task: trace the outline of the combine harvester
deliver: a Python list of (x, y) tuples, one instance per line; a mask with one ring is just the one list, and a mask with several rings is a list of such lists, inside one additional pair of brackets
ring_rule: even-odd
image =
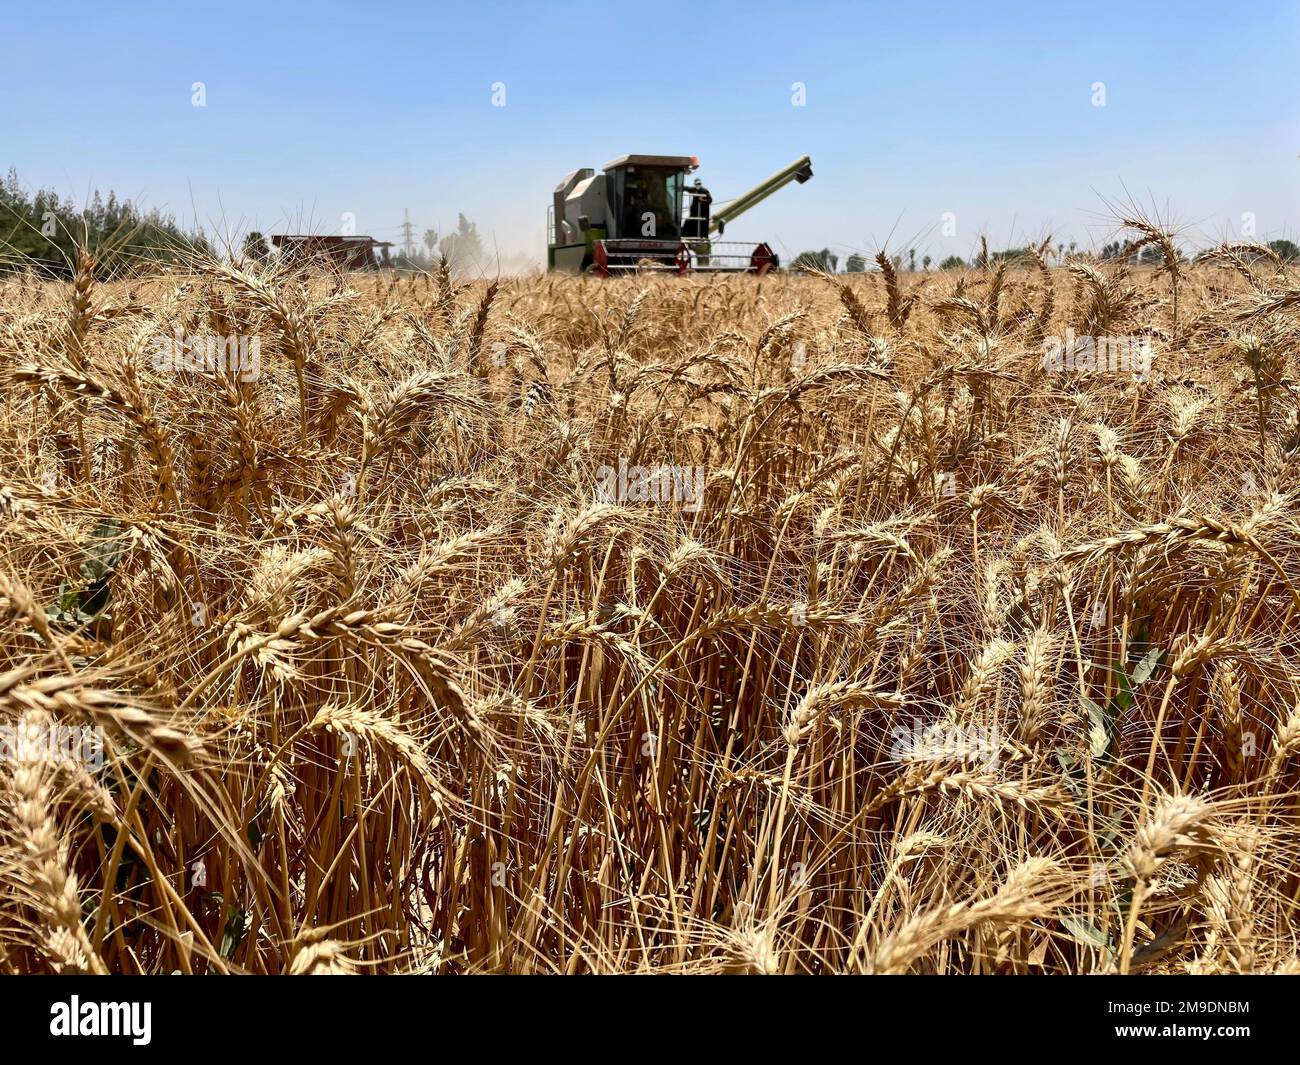
[(573, 171), (556, 187), (552, 204), (548, 209), (548, 270), (574, 273), (593, 271), (603, 276), (646, 268), (675, 271), (682, 274), (692, 271), (764, 273), (779, 268), (779, 260), (767, 243), (716, 242), (710, 235), (722, 235), (730, 222), (792, 181), (803, 183), (813, 176), (809, 156), (802, 157), (711, 214), (712, 197), (697, 178), (688, 186), (685, 177), (699, 168), (697, 157), (640, 155), (626, 155), (607, 163), (599, 175), (590, 168)]

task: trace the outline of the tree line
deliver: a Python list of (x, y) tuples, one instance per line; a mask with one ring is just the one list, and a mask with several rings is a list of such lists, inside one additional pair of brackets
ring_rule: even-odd
[(155, 209), (147, 211), (110, 191), (105, 199), (97, 189), (86, 207), (80, 207), (47, 189), (28, 192), (13, 167), (0, 185), (0, 273), (31, 267), (52, 277), (70, 277), (77, 247), (84, 246), (94, 254), (101, 275), (116, 275), (146, 271), (196, 252), (212, 252), (204, 233), (186, 231), (173, 217)]
[[(940, 270), (987, 267), (1002, 261), (1013, 262), (1028, 258), (1033, 254), (1028, 246), (991, 251), (983, 246), (968, 260), (956, 255), (947, 256), (937, 265)], [(1102, 246), (1098, 254), (1103, 261), (1113, 261), (1124, 258), (1133, 265), (1153, 266), (1161, 264), (1162, 254), (1157, 247), (1148, 246), (1126, 255), (1126, 245), (1115, 241)], [(793, 261), (790, 268), (797, 272), (837, 273), (840, 258), (825, 248), (819, 251), (803, 251)], [(1285, 262), (1300, 262), (1300, 246), (1288, 239), (1276, 239), (1266, 245)], [(845, 273), (861, 273), (869, 270), (871, 260), (856, 251), (845, 260)], [(905, 260), (900, 253), (890, 257), (895, 270), (917, 271), (916, 249), (910, 249)], [(1061, 243), (1047, 250), (1048, 255), (1055, 251), (1057, 263), (1065, 263), (1067, 250), (1072, 256), (1077, 250), (1077, 242)], [(927, 253), (920, 260), (922, 270), (929, 271), (933, 260)]]

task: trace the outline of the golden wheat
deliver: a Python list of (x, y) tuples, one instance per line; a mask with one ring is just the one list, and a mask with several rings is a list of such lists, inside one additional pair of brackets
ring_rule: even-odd
[[(1297, 319), (1296, 277), (1259, 247), (1231, 244), (1184, 263), (1168, 232), (1132, 217), (1133, 248), (1156, 247), (1162, 263), (1150, 271), (1081, 254), (1054, 270), (1043, 252), (964, 273), (907, 274), (882, 252), (879, 272), (854, 276), (556, 278), (393, 280), (205, 260), (167, 274), (104, 285), (84, 253), (67, 285), (14, 276), (0, 282), (0, 722), (13, 737), (0, 764), (0, 970), (151, 973), (552, 972), (936, 973), (1269, 972), (1293, 968), (1300, 728)], [(179, 368), (149, 357), (169, 337), (234, 333), (258, 339), (258, 365)], [(1044, 345), (1064, 335), (1131, 340), (1150, 365), (1049, 366)], [(73, 726), (102, 737), (102, 764), (86, 764), (43, 742)]]

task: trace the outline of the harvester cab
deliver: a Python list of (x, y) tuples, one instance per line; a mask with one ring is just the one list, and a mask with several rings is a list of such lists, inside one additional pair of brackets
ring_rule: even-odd
[(805, 182), (813, 175), (807, 155), (714, 212), (712, 196), (697, 178), (688, 186), (686, 177), (698, 168), (698, 158), (681, 156), (626, 155), (607, 163), (599, 174), (589, 167), (569, 173), (557, 186), (548, 213), (548, 269), (573, 273), (593, 271), (603, 275), (649, 268), (684, 273), (695, 270), (763, 273), (780, 265), (767, 243), (719, 242), (710, 239), (713, 232), (721, 234), (728, 223), (790, 181)]

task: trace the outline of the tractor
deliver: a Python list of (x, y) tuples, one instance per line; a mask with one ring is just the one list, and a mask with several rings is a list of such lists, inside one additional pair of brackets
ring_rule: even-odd
[(697, 156), (624, 155), (606, 164), (598, 175), (591, 167), (573, 171), (555, 188), (548, 214), (548, 270), (572, 273), (594, 272), (602, 276), (647, 269), (685, 273), (696, 271), (763, 273), (780, 268), (778, 258), (767, 243), (721, 242), (713, 239), (740, 215), (792, 181), (802, 184), (812, 177), (811, 159), (805, 155), (748, 191), (713, 210), (712, 195), (697, 178), (688, 184), (687, 176), (699, 169)]

